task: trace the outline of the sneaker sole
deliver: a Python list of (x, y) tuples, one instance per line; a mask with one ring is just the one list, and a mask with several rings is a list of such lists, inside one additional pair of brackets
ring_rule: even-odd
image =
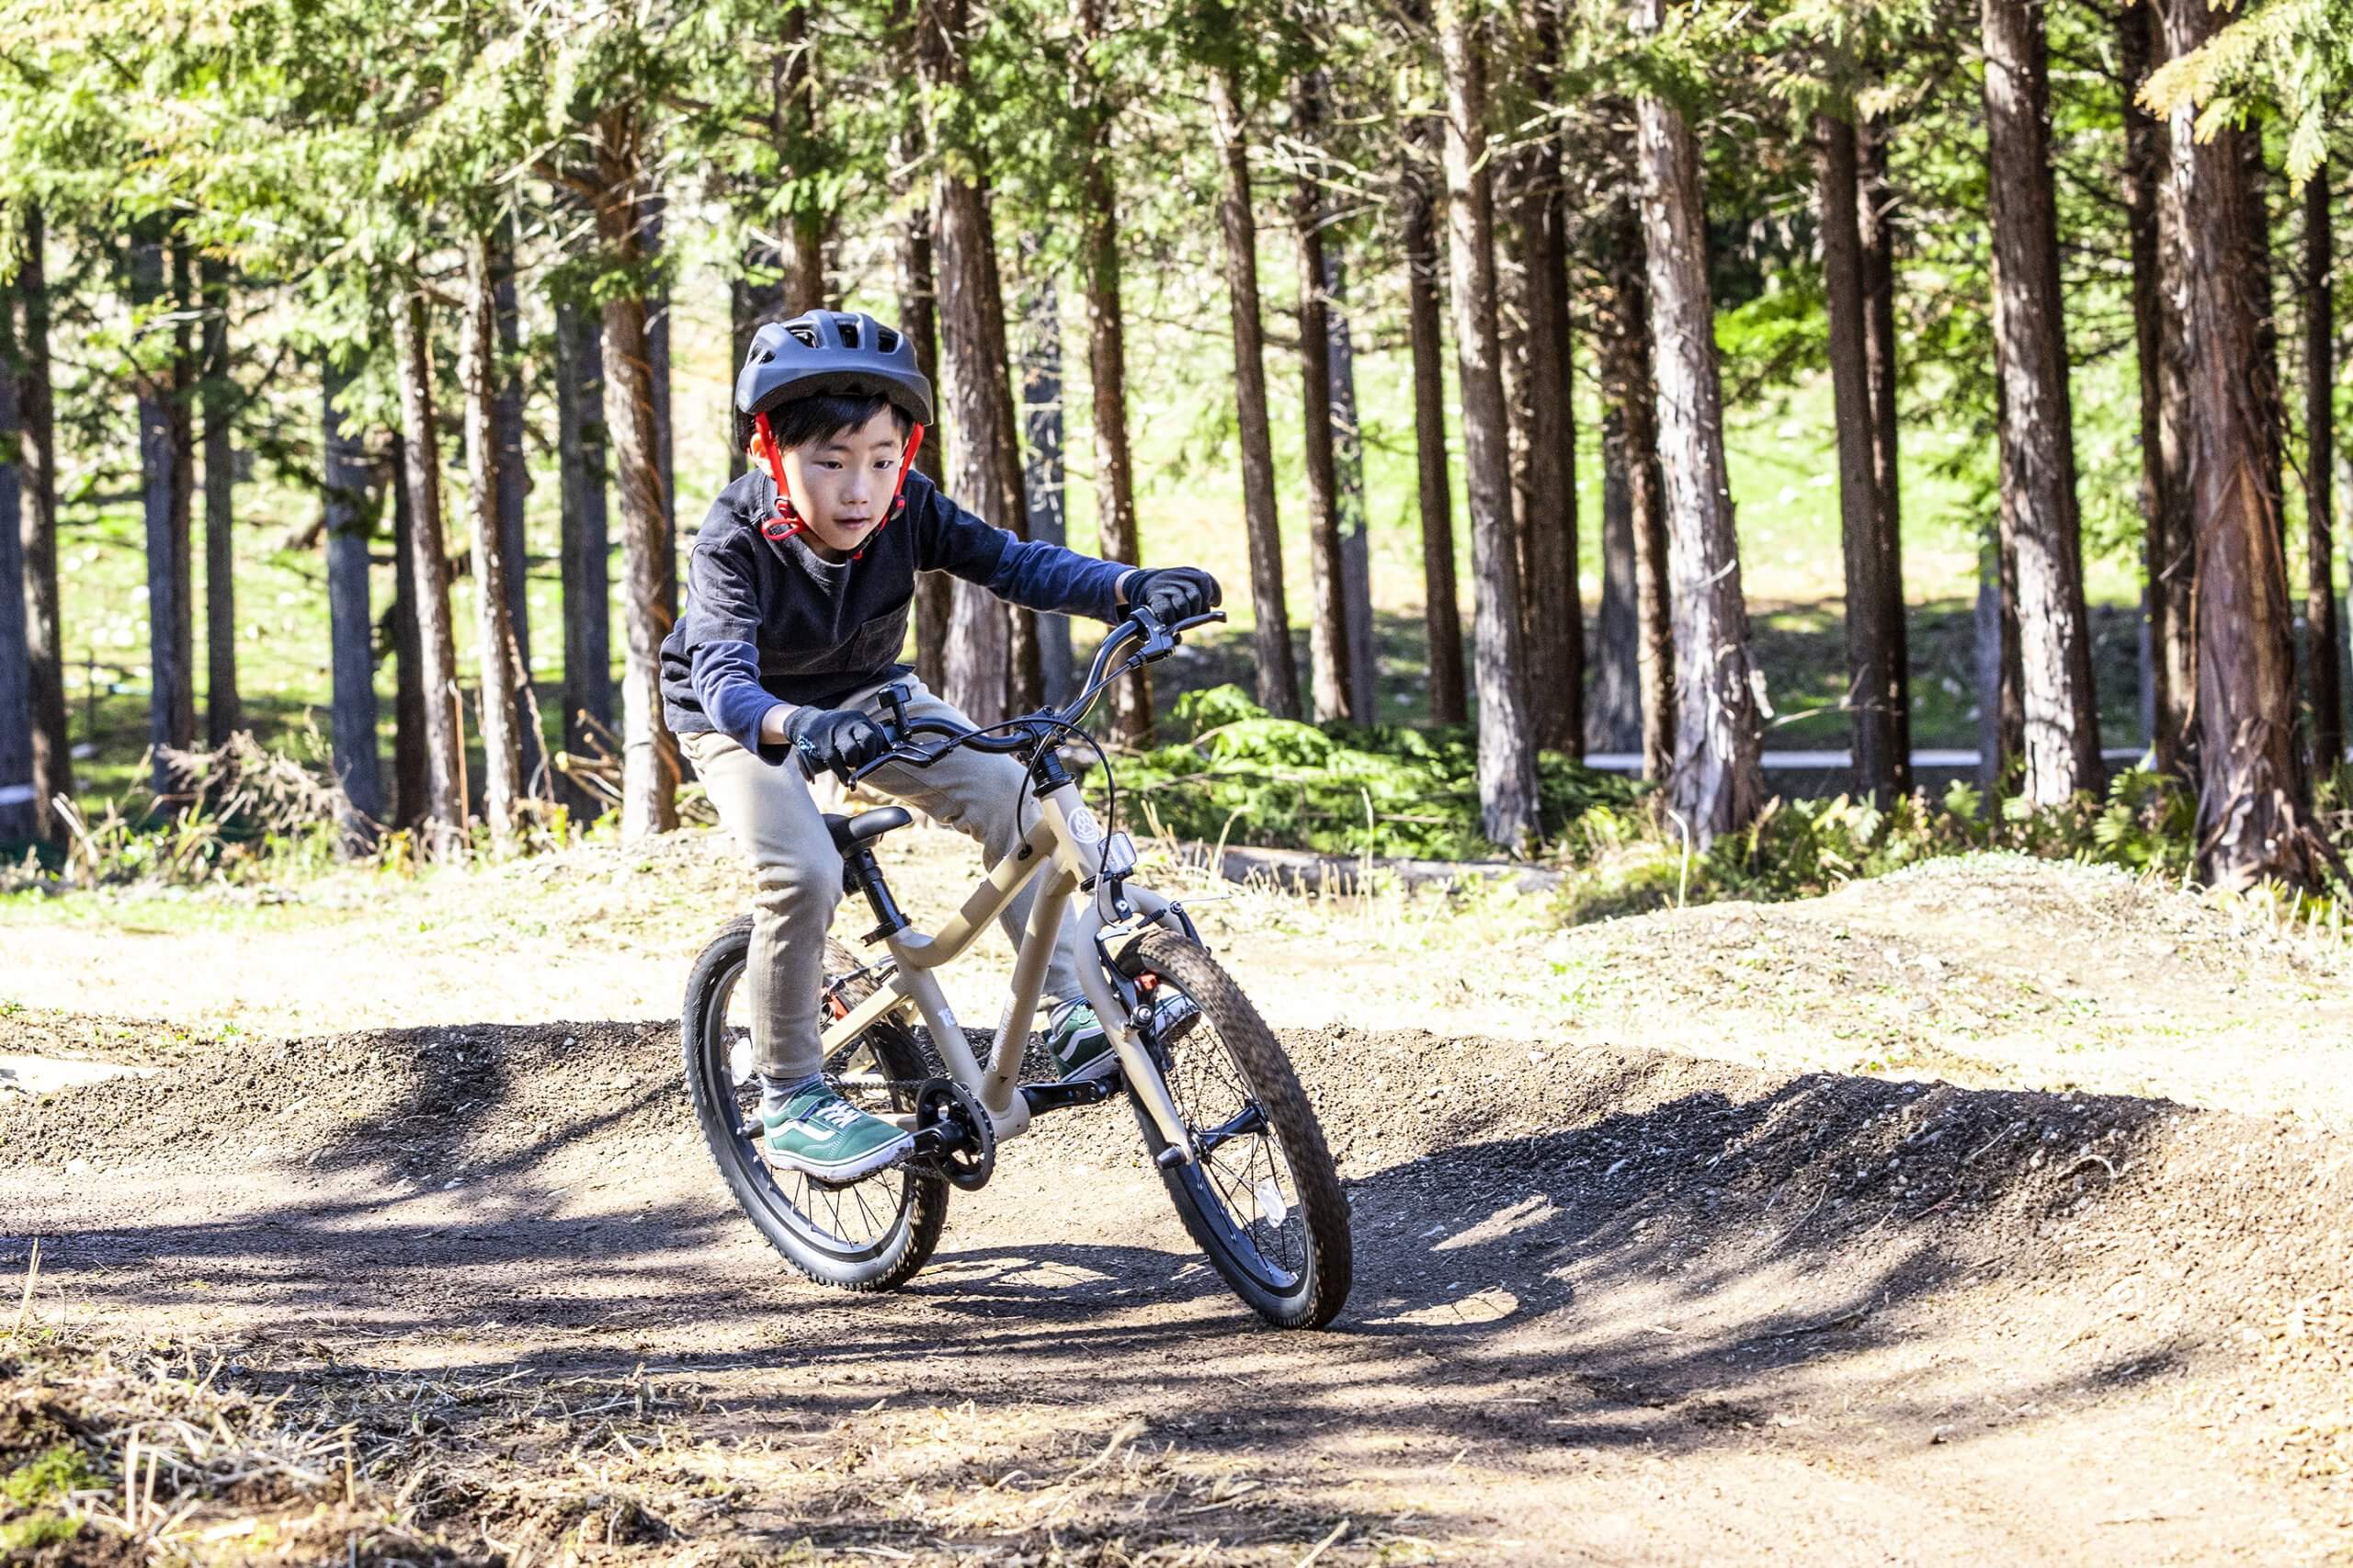
[(774, 1152), (767, 1147), (764, 1138), (760, 1145), (763, 1158), (772, 1170), (789, 1171), (828, 1185), (846, 1185), (865, 1178), (904, 1159), (915, 1146), (913, 1136), (909, 1134), (861, 1159), (830, 1165), (820, 1165)]

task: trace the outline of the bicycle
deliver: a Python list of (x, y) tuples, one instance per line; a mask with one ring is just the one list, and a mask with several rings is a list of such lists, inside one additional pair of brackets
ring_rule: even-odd
[[(914, 1150), (899, 1162), (858, 1181), (835, 1185), (770, 1166), (758, 1149), (760, 1091), (747, 1027), (730, 1013), (749, 950), (750, 915), (730, 922), (699, 957), (688, 982), (681, 1039), (688, 1095), (727, 1187), (756, 1227), (801, 1273), (819, 1283), (869, 1292), (904, 1286), (933, 1256), (952, 1191), (984, 1187), (1000, 1145), (1045, 1113), (1099, 1103), (1125, 1090), (1149, 1153), (1190, 1236), (1237, 1295), (1276, 1327), (1323, 1327), (1340, 1311), (1351, 1285), (1352, 1252), (1347, 1201), (1317, 1119), (1283, 1051), (1256, 1008), (1211, 955), (1180, 904), (1132, 881), (1139, 858), (1130, 835), (1116, 829), (1117, 791), (1108, 756), (1080, 724), (1100, 693), (1120, 677), (1174, 651), (1182, 631), (1225, 618), (1221, 611), (1167, 626), (1141, 608), (1107, 635), (1072, 701), (985, 727), (904, 717), (903, 687), (884, 690), (881, 725), (892, 750), (850, 776), (850, 783), (892, 762), (923, 767), (961, 745), (1019, 756), (1039, 815), (1017, 851), (1001, 858), (938, 932), (918, 931), (894, 901), (873, 853), (877, 840), (913, 820), (897, 805), (824, 818), (844, 860), (845, 892), (863, 895), (878, 924), (863, 941), (885, 952), (867, 964), (829, 938), (820, 1006), (826, 1078), (852, 1103), (914, 1131)], [(1019, 1075), (1048, 961), (1072, 899), (1084, 895), (1076, 919), (1098, 962), (1082, 965), (1081, 985), (1117, 1053), (1119, 1070), (1089, 1082), (1022, 1083)], [(934, 972), (964, 952), (1021, 890), (1044, 877), (1017, 949), (1006, 1008), (984, 1061), (975, 1054)], [(1111, 829), (1096, 819), (1060, 756), (1064, 737), (1090, 748), (1104, 772)], [(915, 1034), (910, 1011), (929, 1029), (929, 1050)]]

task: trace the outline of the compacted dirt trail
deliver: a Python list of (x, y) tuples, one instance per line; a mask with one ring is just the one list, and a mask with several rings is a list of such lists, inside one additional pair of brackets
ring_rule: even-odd
[[(1052, 1119), (1005, 1150), (990, 1187), (957, 1198), (938, 1260), (899, 1295), (857, 1298), (801, 1283), (729, 1207), (681, 1093), (673, 1022), (467, 1026), (189, 1045), (153, 1073), (0, 1104), (0, 1269), (17, 1272), (41, 1240), (34, 1315), (74, 1332), (128, 1332), (222, 1348), (233, 1377), (310, 1402), (404, 1460), (403, 1523), (491, 1561), (1083, 1562), (2305, 1562), (2353, 1551), (2353, 1296), (2347, 1293), (2346, 1151), (2332, 1133), (2150, 1100), (1779, 1074), (1645, 1051), (1334, 1028), (1283, 1031), (1347, 1178), (1358, 1252), (1355, 1296), (1331, 1332), (1263, 1331), (1193, 1255), (1119, 1104)], [(0, 1052), (58, 1053), (126, 1026), (28, 1009), (0, 1019)]]

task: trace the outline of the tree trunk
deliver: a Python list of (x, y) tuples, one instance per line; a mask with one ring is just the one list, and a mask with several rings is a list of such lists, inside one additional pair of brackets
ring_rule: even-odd
[[(568, 300), (556, 304), (556, 378), (562, 495), (561, 576), (564, 646), (562, 730), (566, 752), (591, 756), (590, 735), (598, 728), (610, 732), (612, 722), (606, 439), (602, 411), (603, 380), (600, 325)], [(558, 778), (558, 798), (579, 822), (591, 819), (602, 811), (602, 800), (568, 778)]]
[[(1665, 798), (1699, 846), (1748, 826), (1764, 802), (1758, 748), (1762, 675), (1753, 665), (1723, 449), (1721, 383), (1706, 256), (1706, 230), (1696, 142), (1680, 111), (1662, 98), (1638, 99), (1638, 155), (1652, 322), (1660, 460), (1668, 548), (1668, 594), (1674, 628), (1676, 743)], [(1662, 22), (1663, 0), (1643, 0), (1643, 30), (1654, 32)]]
[(201, 263), (204, 323), (204, 358), (200, 397), (204, 412), (203, 459), (207, 569), (206, 598), (208, 680), (206, 710), (208, 745), (223, 746), (242, 722), (237, 676), (233, 530), (234, 517), (232, 432), (235, 389), (232, 381), (228, 331), (229, 292), (224, 267), (209, 257)]
[(2313, 171), (2304, 189), (2305, 248), (2305, 454), (2307, 572), (2304, 665), (2314, 779), (2324, 779), (2345, 762), (2345, 732), (2341, 671), (2342, 653), (2334, 585), (2334, 551), (2332, 524), (2335, 442), (2333, 406), (2335, 370), (2332, 214), (2330, 210), (2329, 166), (2324, 162)]
[[(676, 791), (682, 773), (679, 753), (665, 721), (659, 682), (659, 648), (675, 620), (675, 556), (657, 398), (666, 399), (666, 363), (656, 368), (648, 336), (651, 308), (646, 296), (624, 292), (604, 302), (605, 422), (613, 450), (621, 512), (625, 645), (623, 697), (623, 796), (620, 831), (624, 844), (677, 826)], [(617, 262), (632, 268), (643, 261), (636, 221), (645, 173), (640, 153), (641, 125), (632, 110), (608, 110), (599, 141), (597, 222), (601, 241)]]
[(483, 236), (470, 234), (465, 241), (466, 290), (460, 366), (469, 487), (469, 516), (477, 614), (478, 710), (484, 760), (483, 808), (494, 850), (503, 853), (512, 847), (522, 786), (517, 705), (524, 690), (509, 611), (508, 574), (499, 512), (502, 451), (496, 410), (499, 380), (496, 366), (495, 286), (490, 245)]
[(1326, 235), (1324, 290), (1328, 307), (1330, 347), (1328, 379), (1335, 448), (1336, 502), (1340, 524), (1342, 574), (1351, 713), (1360, 723), (1379, 722), (1377, 668), (1370, 577), (1369, 519), (1365, 497), (1361, 431), (1357, 404), (1353, 337), (1346, 308), (1346, 269), (1338, 236)]
[(506, 571), (507, 617), (512, 630), (519, 680), (516, 687), (514, 710), (522, 794), (540, 800), (551, 799), (551, 785), (536, 694), (529, 683), (532, 657), (528, 592), (529, 561), (525, 526), (527, 499), (530, 485), (525, 447), (526, 394), (520, 356), (519, 316), (511, 223), (502, 225), (492, 259), (499, 375), (494, 413), (499, 457), (497, 499), (499, 548)]
[(334, 771), (347, 808), (340, 824), (346, 851), (360, 851), (373, 843), (376, 828), (385, 818), (377, 743), (378, 710), (374, 685), (373, 616), (370, 599), (370, 523), (365, 500), (369, 478), (363, 445), (358, 432), (347, 426), (335, 403), (353, 378), (332, 359), (324, 367), (323, 408), (325, 554), (332, 680), (331, 732)]
[[(1091, 73), (1086, 79), (1088, 118), (1081, 180), (1080, 270), (1086, 307), (1098, 544), (1103, 559), (1141, 565), (1141, 551), (1126, 398), (1126, 372), (1118, 201), (1108, 143), (1112, 108), (1100, 100), (1100, 78)], [(1116, 684), (1110, 695), (1112, 735), (1118, 744), (1140, 748), (1151, 740), (1154, 715), (1148, 670), (1140, 668)], [(1103, 40), (1103, 0), (1079, 0), (1080, 30), (1091, 50)]]
[(2258, 131), (2237, 139), (2243, 167), (2244, 263), (2256, 306), (2256, 363), (2260, 375), (2260, 423), (2265, 443), (2264, 474), (2268, 482), (2272, 510), (2284, 528), (2285, 389), (2279, 369), (2279, 324), (2273, 274), (2268, 169), (2265, 160), (2261, 134)]
[[(1066, 545), (1063, 392), (1059, 293), (1051, 274), (1032, 278), (1024, 297), (1021, 316), (1022, 344), (1019, 363), (1024, 440), (1023, 487), (1027, 538)], [(1068, 617), (1053, 615), (1035, 619), (1043, 701), (1058, 705), (1067, 701), (1074, 689), (1071, 630)], [(1024, 241), (1025, 255), (1036, 263), (1039, 250), (1033, 236)]]
[(2123, 158), (2120, 189), (2130, 248), (2138, 384), (2143, 585), (2141, 638), (2142, 710), (2144, 731), (2159, 772), (2179, 773), (2182, 715), (2172, 685), (2175, 667), (2167, 653), (2182, 635), (2172, 624), (2175, 604), (2161, 576), (2175, 552), (2165, 535), (2170, 516), (2162, 413), (2165, 311), (2159, 261), (2158, 192), (2164, 178), (2165, 152), (2161, 126), (2135, 100), (2150, 71), (2152, 15), (2143, 0), (2124, 0), (2116, 14), (2122, 83)]
[[(1317, 720), (1351, 719), (1352, 684), (1348, 668), (1347, 618), (1331, 398), (1331, 343), (1329, 302), (1325, 296), (1324, 208), (1320, 183), (1314, 175), (1302, 171), (1294, 187), (1292, 208), (1298, 265), (1298, 324), (1302, 391), (1304, 466), (1308, 501), (1312, 610), (1310, 649), (1313, 710)], [(1303, 155), (1311, 153), (1322, 129), (1325, 86), (1321, 68), (1303, 74), (1294, 85), (1291, 130)]]
[(1484, 835), (1506, 850), (1520, 852), (1540, 833), (1535, 764), (1511, 515), (1509, 434), (1497, 350), (1492, 194), (1484, 119), (1487, 40), (1462, 9), (1466, 0), (1446, 0), (1438, 14), (1448, 103), (1445, 162), (1447, 171), (1451, 312), (1462, 397), (1466, 484), (1472, 531), (1474, 582), (1474, 669), (1478, 697), (1477, 773)]
[(1652, 369), (1654, 354), (1650, 324), (1645, 239), (1633, 199), (1629, 198), (1613, 201), (1608, 234), (1608, 255), (1597, 322), (1597, 354), (1604, 402), (1620, 425), (1632, 585), (1634, 633), (1630, 654), (1633, 668), (1635, 714), (1644, 779), (1664, 781), (1673, 769), (1677, 729), (1675, 658), (1664, 483), (1658, 451), (1657, 399)]
[(407, 291), (392, 307), (397, 371), (401, 385), (405, 486), (409, 507), (409, 536), (404, 570), (418, 625), (419, 680), (425, 747), (424, 811), (420, 827), (426, 854), (437, 858), (457, 851), (464, 843), (466, 817), (461, 731), (441, 506), (438, 436), (425, 301), (420, 294)]
[[(2154, 494), (2147, 527), (2154, 711), (2153, 749), (2159, 772), (2190, 780), (2196, 774), (2197, 626), (2196, 529), (2188, 426), (2191, 369), (2186, 355), (2177, 301), (2182, 289), (2183, 237), (2193, 218), (2181, 207), (2183, 189), (2170, 175), (2172, 131), (2135, 110), (2151, 130), (2147, 174), (2154, 187), (2156, 244), (2148, 299), (2139, 295), (2136, 268), (2136, 314), (2144, 310), (2155, 319), (2157, 438)], [(2159, 4), (2144, 5), (2142, 71), (2154, 62), (2149, 51), (2165, 48), (2165, 22)]]
[(33, 729), (31, 778), (40, 814), (39, 832), (51, 838), (62, 837), (64, 825), (53, 804), (58, 796), (73, 797), (74, 787), (65, 700), (58, 572), (54, 409), (49, 340), (50, 304), (46, 282), (44, 212), (37, 203), (23, 205), (23, 247), (16, 283), (23, 312), (19, 407), (22, 427), (20, 467), (23, 517), (21, 533)]
[(430, 778), (423, 667), (423, 635), (411, 564), (415, 558), (406, 439), (398, 430), (392, 437), (390, 493), (394, 514), (394, 595), (390, 615), (392, 646), (395, 662), (394, 823), (401, 828), (421, 835), (429, 818)]
[[(988, 274), (982, 252), (994, 242), (979, 189), (953, 174), (942, 171), (936, 200), (941, 225), (935, 252), (939, 261), (942, 412), (953, 436), (949, 489), (963, 504), (992, 527), (1010, 528), (1012, 513), (998, 481), (996, 455), (1013, 442), (1013, 431), (1000, 422), (991, 382), (1006, 379), (1006, 364), (990, 355), (985, 305)], [(996, 723), (1009, 714), (1010, 626), (1004, 604), (977, 585), (957, 580), (953, 585), (943, 669), (945, 699), (980, 724)]]
[(195, 413), (200, 390), (201, 363), (196, 351), (194, 324), (198, 312), (193, 254), (188, 244), (176, 241), (170, 247), (172, 269), (173, 347), (170, 400), (170, 437), (173, 448), (171, 503), (174, 533), (179, 554), (176, 570), (182, 592), (178, 602), (177, 655), (186, 673), (184, 729), (192, 746), (196, 733), (195, 699), (194, 620), (197, 611), (192, 566), (195, 534), (193, 519), (199, 448)]
[(1427, 163), (1435, 153), (1436, 121), (1418, 119), (1410, 130), (1420, 154), (1404, 178), (1402, 217), (1413, 385), (1431, 721), (1443, 725), (1466, 722), (1468, 706), (1451, 521), (1451, 494), (1447, 445), (1439, 296), (1443, 268), (1437, 233), (1436, 200)]
[[(928, 199), (917, 203), (903, 226), (900, 246), (900, 321), (902, 332), (914, 341), (919, 365), (937, 388), (940, 385), (936, 279), (931, 234), (934, 219)], [(952, 606), (952, 578), (940, 572), (919, 573), (914, 593), (917, 676), (930, 690), (945, 690), (945, 654)], [(927, 432), (916, 465), (938, 483), (945, 478), (946, 431)]]
[(817, 133), (815, 89), (806, 3), (792, 3), (779, 11), (775, 83), (775, 113), (772, 132), (783, 172), (797, 187), (787, 222), (780, 257), (782, 305), (786, 319), (824, 307), (826, 297), (824, 244), (828, 225), (821, 196), (824, 146)]
[(1586, 710), (1587, 749), (1607, 752), (1634, 752), (1641, 743), (1641, 692), (1637, 676), (1636, 569), (1628, 449), (1622, 415), (1605, 393), (1601, 428), (1602, 491), (1600, 546), (1602, 582), (1591, 664), (1593, 681)]
[[(1024, 469), (1018, 437), (1020, 426), (1011, 390), (1012, 359), (999, 259), (995, 239), (993, 193), (984, 178), (979, 185), (982, 233), (988, 237), (981, 251), (981, 320), (985, 332), (983, 362), (995, 368), (985, 387), (995, 405), (993, 427), (1006, 432), (1006, 438), (994, 449), (993, 476), (999, 491), (1001, 525), (1025, 538), (1028, 521), (1024, 493)], [(1043, 702), (1043, 672), (1038, 613), (1025, 607), (1006, 606), (1009, 711), (1032, 711)]]
[[(2317, 880), (2325, 854), (2307, 823), (2306, 796), (2295, 750), (2292, 636), (2280, 527), (2267, 483), (2256, 280), (2245, 267), (2245, 163), (2234, 128), (2201, 143), (2193, 138), (2191, 109), (2172, 117), (2168, 176), (2183, 215), (2176, 309), (2190, 380), (2183, 423), (2197, 542), (2200, 869), (2216, 884), (2237, 889), (2268, 877), (2304, 886)], [(2220, 20), (2201, 0), (2166, 0), (2167, 57), (2177, 58), (2208, 38)]]
[(1281, 545), (1274, 481), (1246, 128), (1238, 82), (1231, 66), (1210, 72), (1211, 108), (1225, 175), (1220, 207), (1232, 330), (1245, 523), (1252, 582), (1256, 690), (1259, 704), (1274, 716), (1296, 719), (1302, 714), (1300, 685), (1290, 634)]
[(2048, 150), (2047, 90), (2040, 17), (2022, 0), (1982, 0), (1990, 214), (1995, 258), (1994, 311), (1997, 370), (2006, 397), (2000, 446), (2003, 487), (2013, 506), (2026, 733), (2023, 795), (2034, 806), (2054, 805), (2102, 786), (2099, 743), (2083, 582), (2063, 313), (2056, 273), (2055, 205)]
[[(1583, 756), (1585, 664), (1583, 609), (1578, 578), (1577, 502), (1565, 211), (1559, 140), (1549, 136), (1527, 147), (1516, 162), (1513, 200), (1524, 290), (1526, 327), (1525, 488), (1518, 537), (1523, 626), (1535, 744), (1576, 757)], [(1540, 97), (1552, 94), (1559, 44), (1552, 22), (1539, 6), (1532, 15), (1537, 61), (1531, 75)]]
[[(185, 510), (178, 502), (186, 449), (176, 437), (177, 359), (155, 367), (152, 349), (137, 377), (148, 593), (151, 679), (150, 710), (151, 782), (156, 795), (170, 796), (182, 786), (177, 771), (165, 759), (164, 748), (186, 750), (194, 744), (190, 548)], [(150, 312), (165, 301), (165, 247), (159, 231), (150, 227), (133, 239), (131, 261), (131, 299), (135, 312)]]
[(17, 846), (38, 836), (47, 812), (34, 782), (32, 682), (27, 623), (23, 542), (20, 392), (23, 367), (16, 340), (14, 302), (0, 297), (0, 864), (15, 860)]
[(1820, 149), (1819, 185), (1824, 277), (1837, 442), (1846, 597), (1845, 613), (1855, 785), (1883, 808), (1898, 794), (1893, 666), (1883, 619), (1887, 601), (1882, 582), (1871, 433), (1877, 416), (1870, 402), (1865, 344), (1861, 244), (1858, 222), (1859, 173), (1854, 124), (1825, 111), (1817, 111), (1813, 124)]
[(1894, 195), (1888, 176), (1888, 124), (1883, 119), (1864, 122), (1856, 130), (1861, 164), (1857, 221), (1861, 244), (1864, 353), (1871, 412), (1870, 431), (1875, 546), (1881, 595), (1881, 635), (1889, 654), (1895, 792), (1907, 795), (1913, 789), (1907, 619), (1901, 538), (1894, 268)]

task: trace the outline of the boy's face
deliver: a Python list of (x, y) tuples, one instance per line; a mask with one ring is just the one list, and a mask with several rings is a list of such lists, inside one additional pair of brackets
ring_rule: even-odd
[(794, 503), (806, 524), (810, 542), (833, 554), (855, 553), (886, 519), (897, 485), (905, 443), (891, 407), (885, 406), (860, 426), (782, 452), (782, 462)]

